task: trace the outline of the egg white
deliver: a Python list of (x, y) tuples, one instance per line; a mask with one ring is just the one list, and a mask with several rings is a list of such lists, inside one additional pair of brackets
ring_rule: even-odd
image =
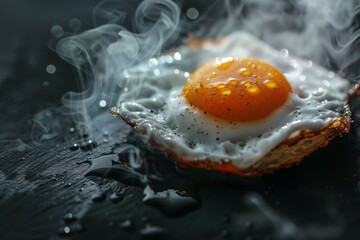
[[(146, 136), (173, 152), (184, 160), (192, 160), (231, 161), (237, 168), (246, 168), (254, 164), (280, 143), (301, 130), (307, 129), (313, 131), (322, 129), (341, 116), (346, 105), (349, 82), (337, 76), (333, 73), (308, 61), (290, 56), (286, 50), (278, 51), (245, 32), (234, 32), (226, 37), (224, 41), (218, 45), (208, 44), (196, 49), (183, 46), (178, 52), (155, 59), (124, 72), (124, 80), (126, 84), (124, 91), (119, 98), (117, 112), (146, 132)], [(212, 59), (224, 56), (232, 56), (257, 58), (276, 66), (287, 78), (293, 90), (285, 104), (267, 118), (253, 123), (237, 123), (216, 119), (188, 105), (186, 99), (180, 95), (190, 73), (198, 67)]]

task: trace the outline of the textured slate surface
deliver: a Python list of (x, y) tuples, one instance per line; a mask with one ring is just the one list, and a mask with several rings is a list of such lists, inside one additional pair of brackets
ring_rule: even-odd
[[(122, 122), (108, 115), (105, 109), (96, 123), (101, 131), (105, 124), (109, 133), (101, 137), (96, 146), (82, 143), (77, 132), (72, 132), (73, 122), (58, 109), (63, 92), (77, 89), (74, 70), (49, 49), (50, 29), (55, 24), (67, 25), (69, 20), (75, 17), (81, 20), (85, 29), (91, 26), (91, 13), (96, 1), (83, 1), (74, 7), (71, 1), (52, 3), (41, 1), (31, 3), (27, 1), (4, 1), (0, 3), (2, 23), (1, 51), (0, 108), (2, 113), (0, 117), (0, 239), (161, 239), (356, 239), (360, 237), (359, 225), (360, 221), (359, 144), (357, 119), (356, 115), (351, 133), (334, 141), (326, 148), (318, 151), (299, 166), (260, 178), (249, 180), (212, 174), (204, 174), (195, 170), (180, 171), (160, 154), (142, 151), (151, 169), (157, 170), (163, 179), (150, 179), (151, 187), (160, 192), (169, 189), (189, 192), (196, 204), (190, 201), (190, 210), (177, 213), (143, 202), (145, 185), (134, 176), (116, 154), (119, 149), (129, 143), (123, 143), (130, 129)], [(103, 167), (102, 171), (85, 176), (92, 159), (115, 154)], [(50, 75), (45, 68), (50, 64), (56, 65), (56, 72)], [(86, 147), (73, 149), (68, 149), (75, 143)], [(175, 202), (166, 201), (153, 204), (170, 205)], [(124, 167), (108, 171), (117, 164)], [(103, 178), (93, 174), (108, 176)], [(180, 207), (175, 203), (174, 208)]]

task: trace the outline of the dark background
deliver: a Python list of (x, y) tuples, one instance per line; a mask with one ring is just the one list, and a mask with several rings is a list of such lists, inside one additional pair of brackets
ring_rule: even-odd
[[(60, 98), (66, 91), (78, 89), (75, 70), (54, 52), (54, 35), (50, 32), (53, 27), (59, 25), (68, 33), (80, 32), (94, 26), (93, 12), (98, 1), (88, 0), (84, 1), (2, 0), (0, 4), (0, 154), (0, 239), (141, 239), (340, 239), (359, 239), (360, 210), (359, 155), (358, 123), (355, 115), (351, 133), (332, 141), (327, 148), (319, 150), (299, 165), (264, 177), (248, 180), (234, 177), (203, 173), (196, 171), (179, 173), (173, 163), (165, 161), (160, 154), (154, 159), (162, 159), (166, 163), (160, 163), (161, 174), (165, 176), (166, 182), (152, 187), (163, 190), (169, 188), (180, 190), (191, 189), (197, 205), (178, 213), (169, 215), (143, 202), (143, 185), (132, 178), (124, 178), (124, 173), (107, 173), (108, 178), (84, 175), (90, 166), (89, 161), (107, 153), (116, 153), (117, 142), (122, 142), (128, 129), (122, 122), (109, 116), (109, 120), (117, 133), (110, 133), (112, 140), (92, 145), (82, 143), (84, 136), (79, 136), (70, 129), (74, 126), (71, 119), (62, 115)], [(39, 129), (44, 132), (48, 128), (64, 129), (60, 135), (42, 134), (42, 140), (37, 134)], [(72, 19), (82, 24), (79, 29), (68, 25)], [(51, 74), (46, 70), (51, 63), (57, 70)], [(38, 126), (36, 119), (49, 123), (49, 126)], [(71, 149), (74, 143), (78, 143), (83, 147)], [(193, 4), (185, 2), (185, 10)], [(356, 113), (355, 105), (352, 110)]]

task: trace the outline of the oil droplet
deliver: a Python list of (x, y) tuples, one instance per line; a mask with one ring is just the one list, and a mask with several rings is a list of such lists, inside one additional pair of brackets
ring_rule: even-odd
[(234, 61), (233, 57), (223, 57), (225, 58), (221, 58), (220, 61), (220, 66), (219, 64), (217, 68), (220, 70), (225, 70), (229, 68), (234, 62)]
[(251, 83), (249, 82), (245, 82), (247, 81), (241, 83), (242, 85), (243, 86), (247, 87), (251, 85)]
[(241, 68), (240, 71), (241, 75), (246, 76), (248, 76), (252, 73), (250, 71), (245, 68)]
[(264, 82), (265, 86), (269, 88), (274, 89), (278, 86), (277, 85), (275, 82), (269, 80), (265, 80)]
[(230, 95), (231, 94), (231, 90), (227, 88), (225, 88), (221, 90), (221, 94), (225, 96)]
[(212, 72), (210, 75), (211, 78), (215, 78), (216, 76), (216, 72)]
[(230, 83), (229, 84), (234, 86), (238, 85), (238, 81), (236, 80), (232, 80), (228, 82)]
[(218, 84), (216, 87), (216, 88), (221, 89), (225, 88), (227, 86), (224, 84)]
[(274, 75), (272, 73), (268, 73), (269, 79), (274, 79)]
[(248, 93), (252, 94), (256, 94), (260, 92), (259, 88), (257, 86), (251, 85), (249, 86), (248, 86), (246, 90), (247, 90)]

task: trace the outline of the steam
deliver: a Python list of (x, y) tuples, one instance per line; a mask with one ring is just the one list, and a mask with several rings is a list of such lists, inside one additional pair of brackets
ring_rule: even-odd
[(75, 66), (78, 71), (79, 84), (83, 92), (69, 92), (63, 96), (62, 101), (65, 107), (69, 110), (69, 114), (73, 117), (77, 128), (80, 132), (92, 134), (92, 120), (97, 113), (97, 108), (99, 101), (104, 100), (108, 106), (114, 105), (116, 98), (123, 84), (120, 80), (121, 73), (126, 69), (130, 68), (135, 65), (152, 57), (160, 54), (163, 49), (171, 44), (177, 36), (180, 13), (178, 6), (174, 3), (170, 1), (151, 0), (142, 2), (137, 9), (134, 15), (134, 32), (129, 31), (120, 25), (111, 23), (99, 27), (81, 34), (64, 39), (58, 43), (57, 50), (60, 56)]

